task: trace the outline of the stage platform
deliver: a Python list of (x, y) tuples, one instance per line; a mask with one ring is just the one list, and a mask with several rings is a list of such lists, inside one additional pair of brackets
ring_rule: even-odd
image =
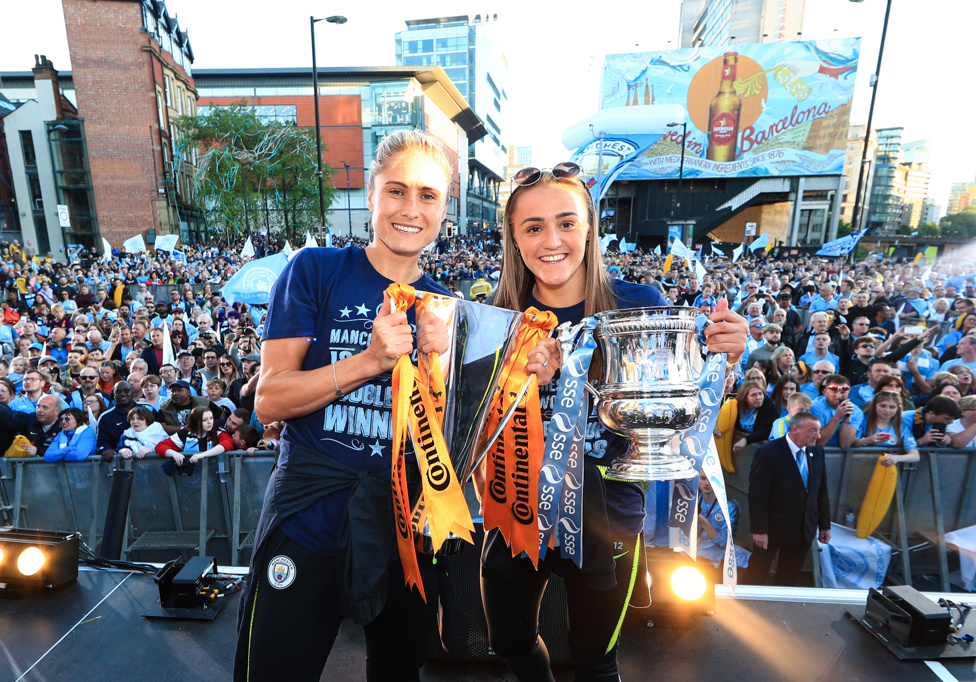
[[(623, 629), (619, 658), (623, 680), (809, 680), (875, 681), (976, 680), (973, 658), (943, 659), (935, 671), (924, 661), (899, 661), (845, 614), (845, 606), (864, 604), (865, 593), (841, 590), (789, 589), (741, 587), (733, 600), (720, 588), (715, 616), (698, 618), (689, 629), (648, 628), (642, 611), (632, 610)], [(139, 681), (226, 680), (231, 679), (238, 595), (234, 596), (212, 622), (148, 619), (141, 615), (158, 601), (158, 591), (151, 576), (136, 573), (81, 570), (77, 583), (30, 598), (0, 598), (0, 680), (115, 682)], [(349, 622), (341, 631), (322, 679), (331, 681), (364, 680), (364, 646), (360, 629)], [(429, 662), (422, 674), (424, 680), (485, 682), (512, 678), (499, 662), (438, 660)], [(568, 667), (556, 667), (556, 680), (572, 680)], [(288, 680), (288, 661), (282, 661), (282, 680)]]

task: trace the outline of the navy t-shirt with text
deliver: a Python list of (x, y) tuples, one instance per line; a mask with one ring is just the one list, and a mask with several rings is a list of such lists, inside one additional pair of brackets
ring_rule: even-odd
[[(302, 369), (306, 371), (317, 369), (366, 350), (370, 344), (373, 322), (383, 302), (383, 293), (392, 282), (376, 271), (362, 248), (348, 247), (343, 249), (305, 248), (290, 260), (274, 285), (266, 319), (264, 339), (308, 338), (309, 347)], [(388, 372), (370, 379), (343, 397), (305, 416), (288, 420), (281, 434), (281, 449), (278, 465), (286, 470), (297, 445), (325, 453), (353, 469), (389, 471), (391, 466), (392, 408), (392, 377)], [(327, 496), (283, 522), (282, 531), (308, 549), (322, 553), (334, 552), (337, 531), (348, 500), (348, 490)], [(410, 284), (419, 290), (448, 295), (447, 291), (424, 274), (420, 279)], [(416, 324), (412, 307), (407, 314), (411, 324)]]

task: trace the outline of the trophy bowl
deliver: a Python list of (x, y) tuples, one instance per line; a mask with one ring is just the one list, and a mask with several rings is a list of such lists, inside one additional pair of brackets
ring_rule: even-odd
[(696, 339), (695, 310), (663, 307), (649, 307), (610, 311), (598, 314), (595, 335), (603, 354), (602, 382), (595, 389), (599, 399), (598, 415), (602, 423), (611, 431), (627, 438), (630, 443), (628, 452), (615, 460), (607, 474), (609, 478), (632, 481), (680, 480), (693, 478), (697, 473), (692, 460), (675, 452), (670, 444), (674, 436), (692, 427), (700, 415), (699, 387), (696, 378), (701, 368), (701, 357)]

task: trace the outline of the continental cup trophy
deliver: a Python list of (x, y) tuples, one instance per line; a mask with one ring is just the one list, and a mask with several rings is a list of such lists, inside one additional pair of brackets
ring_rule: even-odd
[(607, 473), (610, 478), (633, 481), (652, 481), (690, 479), (698, 474), (691, 459), (675, 452), (671, 443), (676, 435), (692, 427), (701, 413), (697, 377), (703, 365), (696, 336), (695, 310), (691, 309), (650, 307), (610, 311), (598, 314), (595, 335), (603, 354), (602, 382), (592, 390), (599, 400), (598, 415), (602, 423), (610, 430), (630, 440), (628, 453), (616, 460)]
[[(417, 293), (427, 297), (428, 309), (447, 324), (449, 331), (449, 348), (438, 357), (443, 375), (445, 395), (442, 431), (458, 481), (464, 485), (485, 456), (514, 411), (503, 415), (498, 425), (486, 440), (481, 436), (485, 429), (492, 398), (498, 388), (502, 369), (515, 349), (514, 341), (521, 323), (522, 313), (447, 296)], [(464, 543), (460, 538), (451, 535), (438, 554), (448, 555), (459, 552)], [(434, 554), (428, 527), (421, 521), (417, 530), (423, 535), (424, 551), (429, 554)], [(416, 511), (422, 488), (414, 484), (411, 491), (411, 507)]]

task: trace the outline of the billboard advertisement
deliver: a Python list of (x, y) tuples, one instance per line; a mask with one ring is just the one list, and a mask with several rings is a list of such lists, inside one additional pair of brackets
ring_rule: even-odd
[[(804, 175), (836, 175), (842, 173), (860, 44), (860, 38), (839, 39), (684, 49), (677, 51), (607, 55), (601, 85), (601, 110), (628, 108), (632, 111), (656, 105), (679, 105), (687, 111), (686, 121), (673, 121), (677, 126), (658, 126), (604, 139), (602, 143), (596, 140), (578, 150), (586, 175), (596, 175), (593, 159), (602, 160), (604, 177), (611, 173), (618, 180), (678, 178), (682, 144), (685, 150), (684, 178), (749, 177)], [(687, 134), (683, 136), (681, 123), (687, 123)]]

